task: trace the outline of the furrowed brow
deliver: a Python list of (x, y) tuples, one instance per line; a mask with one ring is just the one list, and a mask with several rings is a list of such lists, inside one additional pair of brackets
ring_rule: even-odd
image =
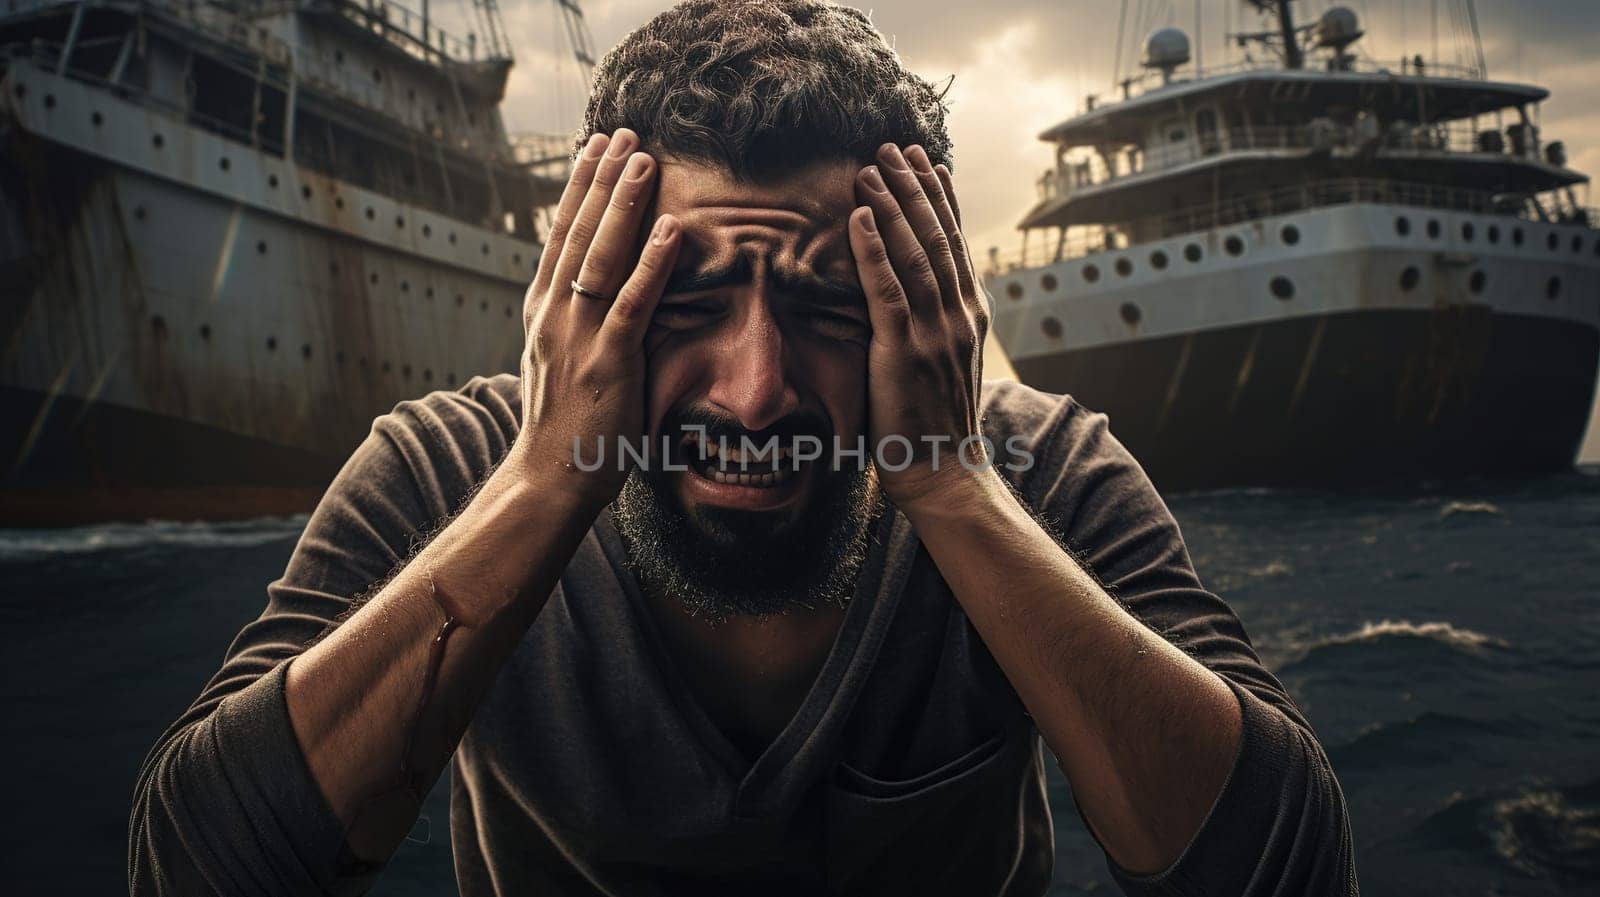
[(717, 289), (749, 281), (752, 275), (753, 268), (747, 256), (742, 254), (733, 261), (722, 267), (705, 270), (680, 270), (671, 272), (663, 289), (663, 295), (691, 293)]
[(772, 279), (777, 287), (787, 293), (801, 295), (814, 304), (829, 307), (864, 308), (867, 300), (864, 292), (858, 285), (830, 279), (807, 273), (796, 273), (772, 271)]

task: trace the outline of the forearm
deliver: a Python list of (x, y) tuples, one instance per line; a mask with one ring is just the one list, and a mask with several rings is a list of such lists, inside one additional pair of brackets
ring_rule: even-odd
[[(422, 794), (437, 777), (459, 741), (484, 693), (544, 604), (599, 509), (530, 480), (525, 467), (508, 459), (485, 483), (466, 508), (374, 596), (336, 630), (292, 662), (286, 681), (286, 701), (295, 736), (318, 786), (348, 832), (348, 843), (356, 856), (376, 862), (387, 858), (414, 820)], [(437, 673), (430, 689), (425, 685), (432, 666)], [(444, 635), (445, 621), (456, 621)]]
[(1225, 781), (1239, 743), (1239, 702), (1221, 679), (1128, 614), (1031, 516), (994, 471), (957, 476), (937, 495), (903, 508), (966, 613), (1060, 761), (1086, 818), (1117, 864), (1134, 871), (1158, 871), (1174, 861), (1199, 828)]

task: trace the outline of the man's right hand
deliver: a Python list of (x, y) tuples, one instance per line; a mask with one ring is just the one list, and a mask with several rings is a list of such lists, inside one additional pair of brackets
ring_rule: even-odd
[[(637, 234), (656, 183), (658, 167), (631, 130), (619, 129), (614, 135), (592, 134), (576, 162), (562, 197), (535, 278), (526, 295), (524, 313), (526, 340), (521, 362), (523, 424), (507, 461), (522, 465), (522, 471), (596, 510), (614, 498), (627, 474), (618, 463), (618, 439), (638, 440), (643, 432), (645, 361), (642, 341), (681, 244), (681, 228), (673, 216), (660, 217), (640, 250)], [(575, 464), (575, 444), (581, 440), (584, 461), (593, 466), (599, 440), (605, 444), (605, 464), (587, 473)], [(573, 282), (601, 298), (573, 291)]]

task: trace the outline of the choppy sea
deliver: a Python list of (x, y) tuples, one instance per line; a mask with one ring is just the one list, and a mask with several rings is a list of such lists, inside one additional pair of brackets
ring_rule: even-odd
[[(1572, 895), (1600, 893), (1600, 470), (1522, 481), (1490, 481), (1376, 494), (1244, 490), (1169, 496), (1204, 581), (1234, 605), (1268, 665), (1284, 680), (1328, 747), (1349, 803), (1365, 894)], [(233, 634), (263, 607), (265, 583), (279, 576), (304, 520), (292, 517), (223, 525), (158, 522), (49, 531), (0, 530), (0, 616), (4, 637), (0, 735), (10, 796), (0, 816), (0, 878), (13, 894), (110, 894), (125, 890), (126, 825), (133, 782), (144, 753), (213, 672)], [(446, 798), (436, 788), (418, 825), (376, 889), (379, 895), (453, 894)], [(1059, 778), (1053, 782), (1059, 858), (1053, 895), (1115, 892)]]

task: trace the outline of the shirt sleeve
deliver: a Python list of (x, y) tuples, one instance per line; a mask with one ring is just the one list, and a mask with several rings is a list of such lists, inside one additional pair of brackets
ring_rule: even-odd
[(1230, 774), (1201, 827), (1177, 861), (1157, 875), (1134, 876), (1106, 857), (1119, 888), (1131, 895), (1247, 895), (1251, 897), (1357, 894), (1352, 843), (1343, 796), (1324, 749), (1280, 682), (1260, 662), (1239, 619), (1223, 600), (1206, 589), (1195, 572), (1177, 523), (1136, 460), (1110, 433), (1106, 416), (1086, 410), (1065, 396), (1033, 414), (1035, 465), (1021, 480), (1019, 489), (1085, 567), (1135, 617), (1221, 677), (1239, 699), (1242, 713), (1241, 742)]
[(450, 512), (504, 448), (508, 408), (488, 409), (458, 393), (439, 393), (401, 405), (375, 421), (369, 435), (344, 465), (311, 515), (281, 578), (267, 586), (266, 610), (237, 634), (220, 668), (191, 707), (162, 736), (146, 758), (136, 785), (129, 831), (129, 887), (133, 895), (277, 895), (362, 893), (370, 887), (381, 867), (355, 863), (345, 850), (341, 825), (311, 775), (290, 724), (284, 688), (288, 663), (349, 610), (355, 597), (374, 587), (410, 556), (413, 545)]

